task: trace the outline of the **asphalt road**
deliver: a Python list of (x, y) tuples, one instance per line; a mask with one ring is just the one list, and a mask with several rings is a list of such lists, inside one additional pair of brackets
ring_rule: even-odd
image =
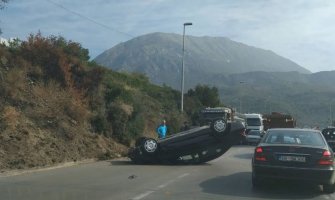
[(296, 183), (269, 183), (266, 187), (256, 190), (252, 188), (251, 181), (251, 158), (254, 147), (246, 146), (238, 146), (232, 148), (225, 154), (221, 157), (206, 164), (198, 165), (175, 166), (157, 165), (134, 165), (126, 160), (117, 160), (105, 162), (100, 162), (64, 168), (7, 177), (0, 177), (0, 200), (7, 200), (80, 200), (152, 200), (179, 199), (183, 200), (192, 199), (229, 199), (229, 200), (240, 199), (335, 199), (335, 194), (330, 195), (324, 194), (319, 186), (309, 185), (300, 185)]

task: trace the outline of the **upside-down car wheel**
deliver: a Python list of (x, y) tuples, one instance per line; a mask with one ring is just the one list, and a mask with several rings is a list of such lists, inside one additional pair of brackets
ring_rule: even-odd
[(149, 138), (144, 138), (142, 141), (141, 148), (144, 153), (149, 154), (153, 154), (157, 151), (158, 145), (157, 141), (155, 139)]

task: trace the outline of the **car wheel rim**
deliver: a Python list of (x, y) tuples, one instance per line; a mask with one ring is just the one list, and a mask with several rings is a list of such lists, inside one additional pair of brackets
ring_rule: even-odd
[(149, 140), (145, 141), (145, 142), (144, 146), (146, 151), (149, 152), (153, 152), (155, 151), (157, 147), (157, 143), (153, 140)]
[(218, 132), (222, 132), (226, 129), (226, 125), (225, 121), (221, 120), (217, 120), (219, 121), (215, 121), (214, 124), (214, 129)]

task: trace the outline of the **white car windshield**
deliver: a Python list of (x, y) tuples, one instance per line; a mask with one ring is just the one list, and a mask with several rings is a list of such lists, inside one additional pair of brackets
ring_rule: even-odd
[(250, 126), (261, 126), (261, 119), (259, 118), (247, 118), (247, 125)]

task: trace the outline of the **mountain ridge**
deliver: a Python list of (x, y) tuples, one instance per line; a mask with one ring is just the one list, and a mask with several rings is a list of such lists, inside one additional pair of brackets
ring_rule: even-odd
[[(308, 74), (311, 72), (288, 59), (280, 56), (269, 50), (265, 50), (234, 41), (225, 37), (215, 37), (203, 36), (199, 37), (193, 36), (185, 36), (185, 73), (190, 77), (185, 80), (185, 85), (190, 88), (197, 84), (197, 75), (193, 78), (187, 74), (198, 74), (205, 75), (242, 73), (252, 71), (296, 71)], [(147, 75), (151, 81), (157, 84), (166, 84), (175, 88), (179, 88), (181, 70), (182, 50), (182, 35), (167, 33), (153, 33), (137, 37), (130, 40), (119, 44), (101, 54), (93, 60), (97, 63), (117, 71), (126, 71), (143, 73)]]
[[(227, 38), (214, 38), (206, 36), (202, 37), (186, 36), (185, 63), (185, 90), (189, 89), (199, 84), (217, 87), (223, 102), (227, 105), (234, 108), (239, 112), (271, 113), (273, 111), (292, 114), (298, 121), (300, 127), (326, 126), (331, 124), (332, 115), (329, 108), (335, 98), (335, 80), (331, 77), (335, 77), (335, 71), (312, 73), (290, 60), (277, 55), (269, 50), (264, 50), (233, 41)], [(114, 56), (109, 67), (118, 71), (139, 72), (145, 74), (154, 83), (161, 85), (165, 84), (179, 90), (181, 77), (182, 36), (175, 34), (156, 33), (142, 36), (121, 44), (124, 50), (117, 46), (107, 51), (94, 60), (100, 64), (108, 66), (100, 61), (104, 54), (110, 54)]]

